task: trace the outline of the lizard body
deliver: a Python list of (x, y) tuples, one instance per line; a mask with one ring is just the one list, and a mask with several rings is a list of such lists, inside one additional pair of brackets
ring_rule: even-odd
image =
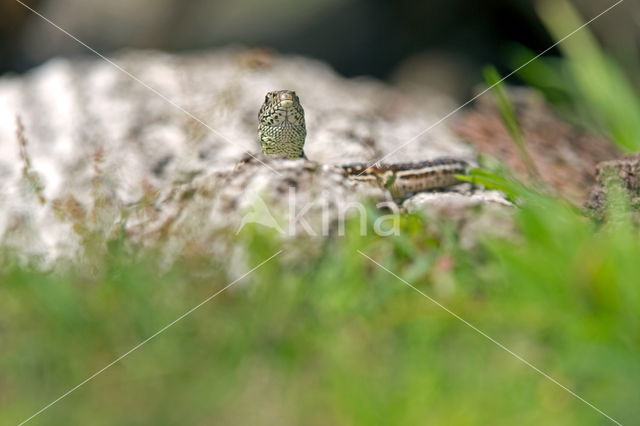
[[(466, 174), (470, 166), (465, 160), (450, 158), (440, 158), (426, 161), (402, 163), (355, 163), (342, 165), (341, 168), (348, 177), (355, 180), (370, 182), (381, 186), (389, 190), (394, 198), (403, 198), (409, 194), (422, 191), (442, 188), (461, 183), (455, 175)], [(289, 158), (306, 158), (304, 151), (304, 144), (306, 136), (306, 127), (304, 117), (304, 111), (295, 92), (288, 90), (268, 92), (259, 113), (258, 135), (264, 153), (268, 155), (280, 155)]]

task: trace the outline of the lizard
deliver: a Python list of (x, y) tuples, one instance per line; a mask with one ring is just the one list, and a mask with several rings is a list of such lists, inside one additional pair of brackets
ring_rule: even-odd
[[(461, 159), (449, 158), (436, 158), (438, 159), (401, 163), (352, 163), (339, 166), (348, 177), (354, 180), (370, 182), (386, 188), (394, 198), (401, 199), (412, 193), (443, 188), (461, 183), (455, 176), (467, 174), (470, 167), (469, 163)], [(304, 145), (307, 133), (304, 110), (295, 91), (289, 90), (278, 90), (267, 93), (258, 114), (258, 136), (264, 155), (283, 156), (290, 159), (299, 158), (307, 158), (304, 152)]]

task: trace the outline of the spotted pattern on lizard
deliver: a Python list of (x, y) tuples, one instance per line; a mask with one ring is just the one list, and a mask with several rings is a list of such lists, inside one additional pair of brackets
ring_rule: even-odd
[(304, 111), (295, 92), (288, 90), (268, 92), (258, 115), (258, 135), (264, 153), (268, 155), (280, 155), (290, 158), (306, 158), (303, 149), (306, 136), (306, 128)]

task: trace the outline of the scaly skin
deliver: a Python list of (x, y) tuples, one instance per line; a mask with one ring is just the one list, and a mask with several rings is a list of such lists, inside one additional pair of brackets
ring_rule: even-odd
[(342, 165), (344, 172), (351, 178), (355, 180), (372, 182), (387, 189), (394, 198), (401, 199), (412, 193), (443, 188), (461, 183), (455, 175), (466, 175), (470, 166), (466, 161), (452, 158), (439, 158), (435, 159), (408, 163), (357, 163)]
[(258, 134), (263, 151), (268, 155), (281, 155), (290, 158), (306, 158), (304, 152), (304, 144), (306, 136), (306, 129), (304, 111), (295, 92), (288, 90), (268, 92), (258, 115)]

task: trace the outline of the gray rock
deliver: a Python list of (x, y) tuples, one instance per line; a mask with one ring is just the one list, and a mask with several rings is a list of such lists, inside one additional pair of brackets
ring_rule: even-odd
[[(366, 197), (376, 203), (389, 200), (385, 190), (350, 181), (336, 165), (349, 162), (375, 160), (412, 141), (384, 161), (404, 161), (452, 155), (472, 161), (475, 154), (443, 125), (424, 131), (455, 107), (441, 98), (418, 103), (378, 81), (367, 79), (343, 79), (322, 63), (305, 58), (275, 56), (266, 51), (233, 49), (181, 56), (145, 51), (129, 51), (116, 56), (111, 64), (101, 59), (80, 61), (55, 59), (22, 77), (0, 78), (0, 227), (5, 243), (49, 259), (79, 254), (80, 243), (92, 235), (110, 236), (123, 229), (143, 244), (171, 235), (177, 253), (189, 241), (204, 250), (214, 250), (217, 245), (228, 250), (242, 221), (256, 221), (256, 198), (279, 214), (288, 210), (289, 188), (293, 188), (299, 204), (311, 203), (308, 222), (315, 229), (322, 229), (323, 221), (334, 223), (341, 208)], [(306, 111), (308, 134), (305, 150), (311, 162), (247, 156), (247, 152), (259, 152), (256, 134), (257, 112), (268, 90), (291, 89), (297, 92)], [(24, 130), (17, 133), (16, 116), (24, 123)], [(443, 192), (433, 199), (448, 202)]]

